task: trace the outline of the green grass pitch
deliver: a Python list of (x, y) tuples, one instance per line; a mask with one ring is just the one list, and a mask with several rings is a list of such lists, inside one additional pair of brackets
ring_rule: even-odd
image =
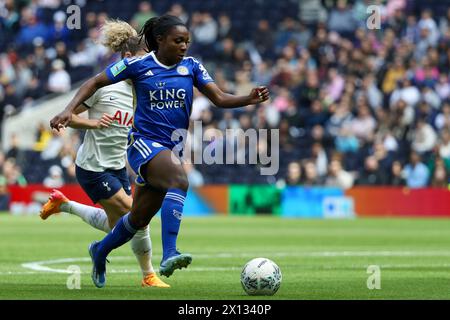
[[(110, 256), (111, 263), (107, 265), (107, 283), (104, 289), (96, 289), (90, 279), (91, 266), (87, 250), (88, 244), (93, 240), (102, 238), (104, 234), (90, 227), (76, 217), (64, 215), (50, 217), (47, 221), (40, 220), (38, 216), (13, 216), (0, 213), (0, 299), (180, 299), (184, 300), (221, 299), (231, 300), (248, 299), (293, 299), (297, 300), (314, 299), (450, 299), (450, 219), (385, 219), (323, 220), (286, 219), (274, 217), (251, 217), (219, 216), (203, 218), (184, 218), (178, 243), (180, 251), (193, 253), (194, 260), (188, 269), (177, 270), (169, 279), (163, 278), (173, 287), (166, 289), (140, 287), (140, 275), (137, 263), (128, 244), (114, 251)], [(246, 261), (256, 257), (264, 257), (274, 260), (281, 268), (283, 279), (280, 290), (273, 297), (248, 297), (240, 286), (240, 272)], [(161, 255), (160, 220), (156, 218), (152, 221), (151, 228), (154, 251), (153, 264), (158, 267)], [(71, 264), (81, 268), (81, 290), (69, 290), (66, 284), (69, 274), (64, 273)], [(371, 274), (366, 271), (369, 265), (377, 265), (380, 269), (381, 289), (368, 290), (367, 281)]]

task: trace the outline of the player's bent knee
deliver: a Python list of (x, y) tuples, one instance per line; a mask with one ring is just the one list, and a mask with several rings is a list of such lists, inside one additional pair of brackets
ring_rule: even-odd
[(142, 218), (132, 214), (130, 217), (130, 221), (133, 227), (137, 229), (142, 229), (146, 227), (149, 223), (150, 222), (148, 218)]
[(121, 210), (121, 213), (122, 211), (125, 215), (128, 212), (130, 212), (132, 208), (132, 204), (126, 201), (120, 201), (120, 204), (119, 202), (118, 206)]
[(187, 177), (184, 175), (177, 175), (177, 176), (170, 179), (169, 184), (167, 189), (179, 189), (185, 191), (187, 191), (189, 186), (189, 183)]

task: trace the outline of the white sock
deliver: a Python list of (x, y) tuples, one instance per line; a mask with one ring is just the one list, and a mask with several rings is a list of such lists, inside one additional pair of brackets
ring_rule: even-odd
[(143, 229), (138, 230), (134, 236), (131, 241), (131, 247), (141, 268), (144, 277), (150, 273), (153, 273), (154, 271), (151, 260), (152, 254), (152, 247), (149, 230), (149, 226), (147, 226)]
[(62, 203), (60, 207), (62, 211), (77, 215), (84, 221), (93, 227), (104, 232), (109, 233), (111, 230), (106, 212), (102, 209), (96, 207), (88, 206), (74, 201), (70, 201), (66, 203)]

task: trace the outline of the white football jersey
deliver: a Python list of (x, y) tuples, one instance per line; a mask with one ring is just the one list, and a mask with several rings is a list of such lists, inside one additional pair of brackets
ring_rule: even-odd
[(125, 167), (127, 142), (127, 135), (133, 121), (133, 87), (125, 81), (123, 81), (103, 87), (98, 90), (84, 103), (88, 108), (88, 114), (90, 119), (100, 119), (104, 112), (114, 117), (114, 121), (109, 128), (101, 129), (89, 129), (87, 130), (82, 144), (77, 152), (76, 165), (86, 170), (97, 172), (101, 172), (107, 169), (119, 170)]

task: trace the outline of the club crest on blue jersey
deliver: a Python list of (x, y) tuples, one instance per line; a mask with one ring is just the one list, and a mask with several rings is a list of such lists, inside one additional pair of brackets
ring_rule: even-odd
[(187, 67), (183, 66), (178, 66), (177, 69), (178, 74), (183, 75), (188, 75), (189, 73), (189, 71)]
[(163, 89), (165, 85), (165, 82), (159, 81), (161, 82), (157, 82), (156, 85), (156, 87), (160, 89)]

